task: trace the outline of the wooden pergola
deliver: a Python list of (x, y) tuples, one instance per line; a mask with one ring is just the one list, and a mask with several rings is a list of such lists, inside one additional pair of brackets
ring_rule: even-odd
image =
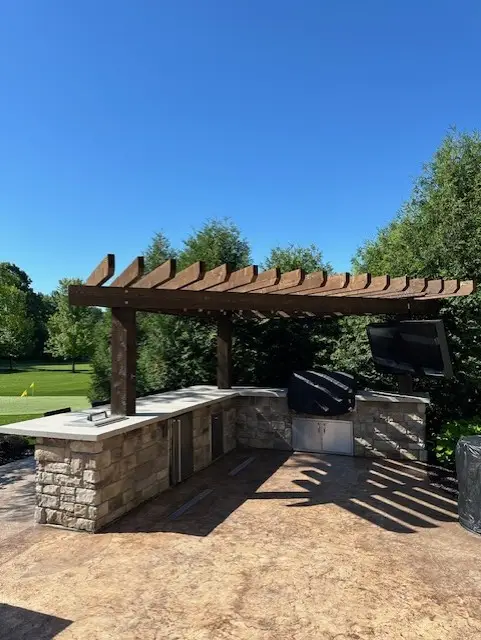
[(115, 256), (109, 253), (83, 284), (69, 286), (69, 300), (71, 305), (107, 307), (112, 309), (112, 329), (111, 340), (112, 362), (111, 401), (112, 415), (135, 415), (136, 339), (136, 311), (210, 318), (218, 323), (217, 351), (217, 383), (219, 388), (231, 388), (231, 376), (232, 316), (264, 318), (317, 318), (350, 315), (387, 314), (407, 316), (436, 314), (443, 298), (468, 295), (475, 291), (475, 283), (470, 281), (381, 276), (341, 274), (331, 275), (324, 271), (307, 274), (300, 269), (281, 274), (277, 268), (259, 272), (255, 264), (233, 272), (226, 263), (208, 271), (202, 262), (197, 262), (177, 273), (175, 260), (170, 259), (148, 273), (144, 273), (144, 258), (139, 256), (107, 286), (102, 286), (115, 275)]

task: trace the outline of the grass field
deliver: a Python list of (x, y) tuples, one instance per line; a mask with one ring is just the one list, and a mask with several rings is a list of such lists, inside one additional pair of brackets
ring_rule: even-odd
[[(86, 364), (76, 365), (77, 373), (72, 373), (70, 364), (32, 364), (20, 363), (12, 373), (5, 369), (0, 370), (0, 425), (21, 421), (40, 416), (46, 411), (69, 407), (73, 410), (90, 406), (86, 396), (89, 387), (91, 370), (90, 365)], [(28, 397), (20, 398), (24, 390), (28, 391)], [(34, 382), (34, 396), (30, 387)]]

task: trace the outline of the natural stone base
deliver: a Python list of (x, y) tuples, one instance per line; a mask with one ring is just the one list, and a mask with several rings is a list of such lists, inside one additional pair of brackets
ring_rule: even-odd
[(37, 465), (36, 485), (37, 503), (35, 518), (38, 523), (59, 525), (69, 528), (94, 532), (129, 511), (139, 504), (165, 490), (169, 485), (168, 442), (168, 431), (166, 422), (159, 422), (102, 441), (90, 442), (37, 438), (35, 454)]

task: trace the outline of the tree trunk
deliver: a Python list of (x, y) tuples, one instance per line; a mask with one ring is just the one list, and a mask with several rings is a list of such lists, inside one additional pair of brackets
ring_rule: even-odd
[(10, 371), (14, 370), (13, 369), (13, 364), (12, 357), (10, 354), (9, 359), (10, 367)]
[(75, 373), (75, 360), (72, 360), (72, 373)]

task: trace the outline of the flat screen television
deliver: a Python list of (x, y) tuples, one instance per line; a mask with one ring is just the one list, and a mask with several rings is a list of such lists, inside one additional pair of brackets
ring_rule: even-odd
[(382, 373), (403, 374), (408, 374), (418, 377), (426, 376), (439, 377), (452, 377), (452, 369), (443, 320), (413, 320), (382, 323), (373, 323), (367, 326), (367, 331), (373, 359), (377, 370)]

